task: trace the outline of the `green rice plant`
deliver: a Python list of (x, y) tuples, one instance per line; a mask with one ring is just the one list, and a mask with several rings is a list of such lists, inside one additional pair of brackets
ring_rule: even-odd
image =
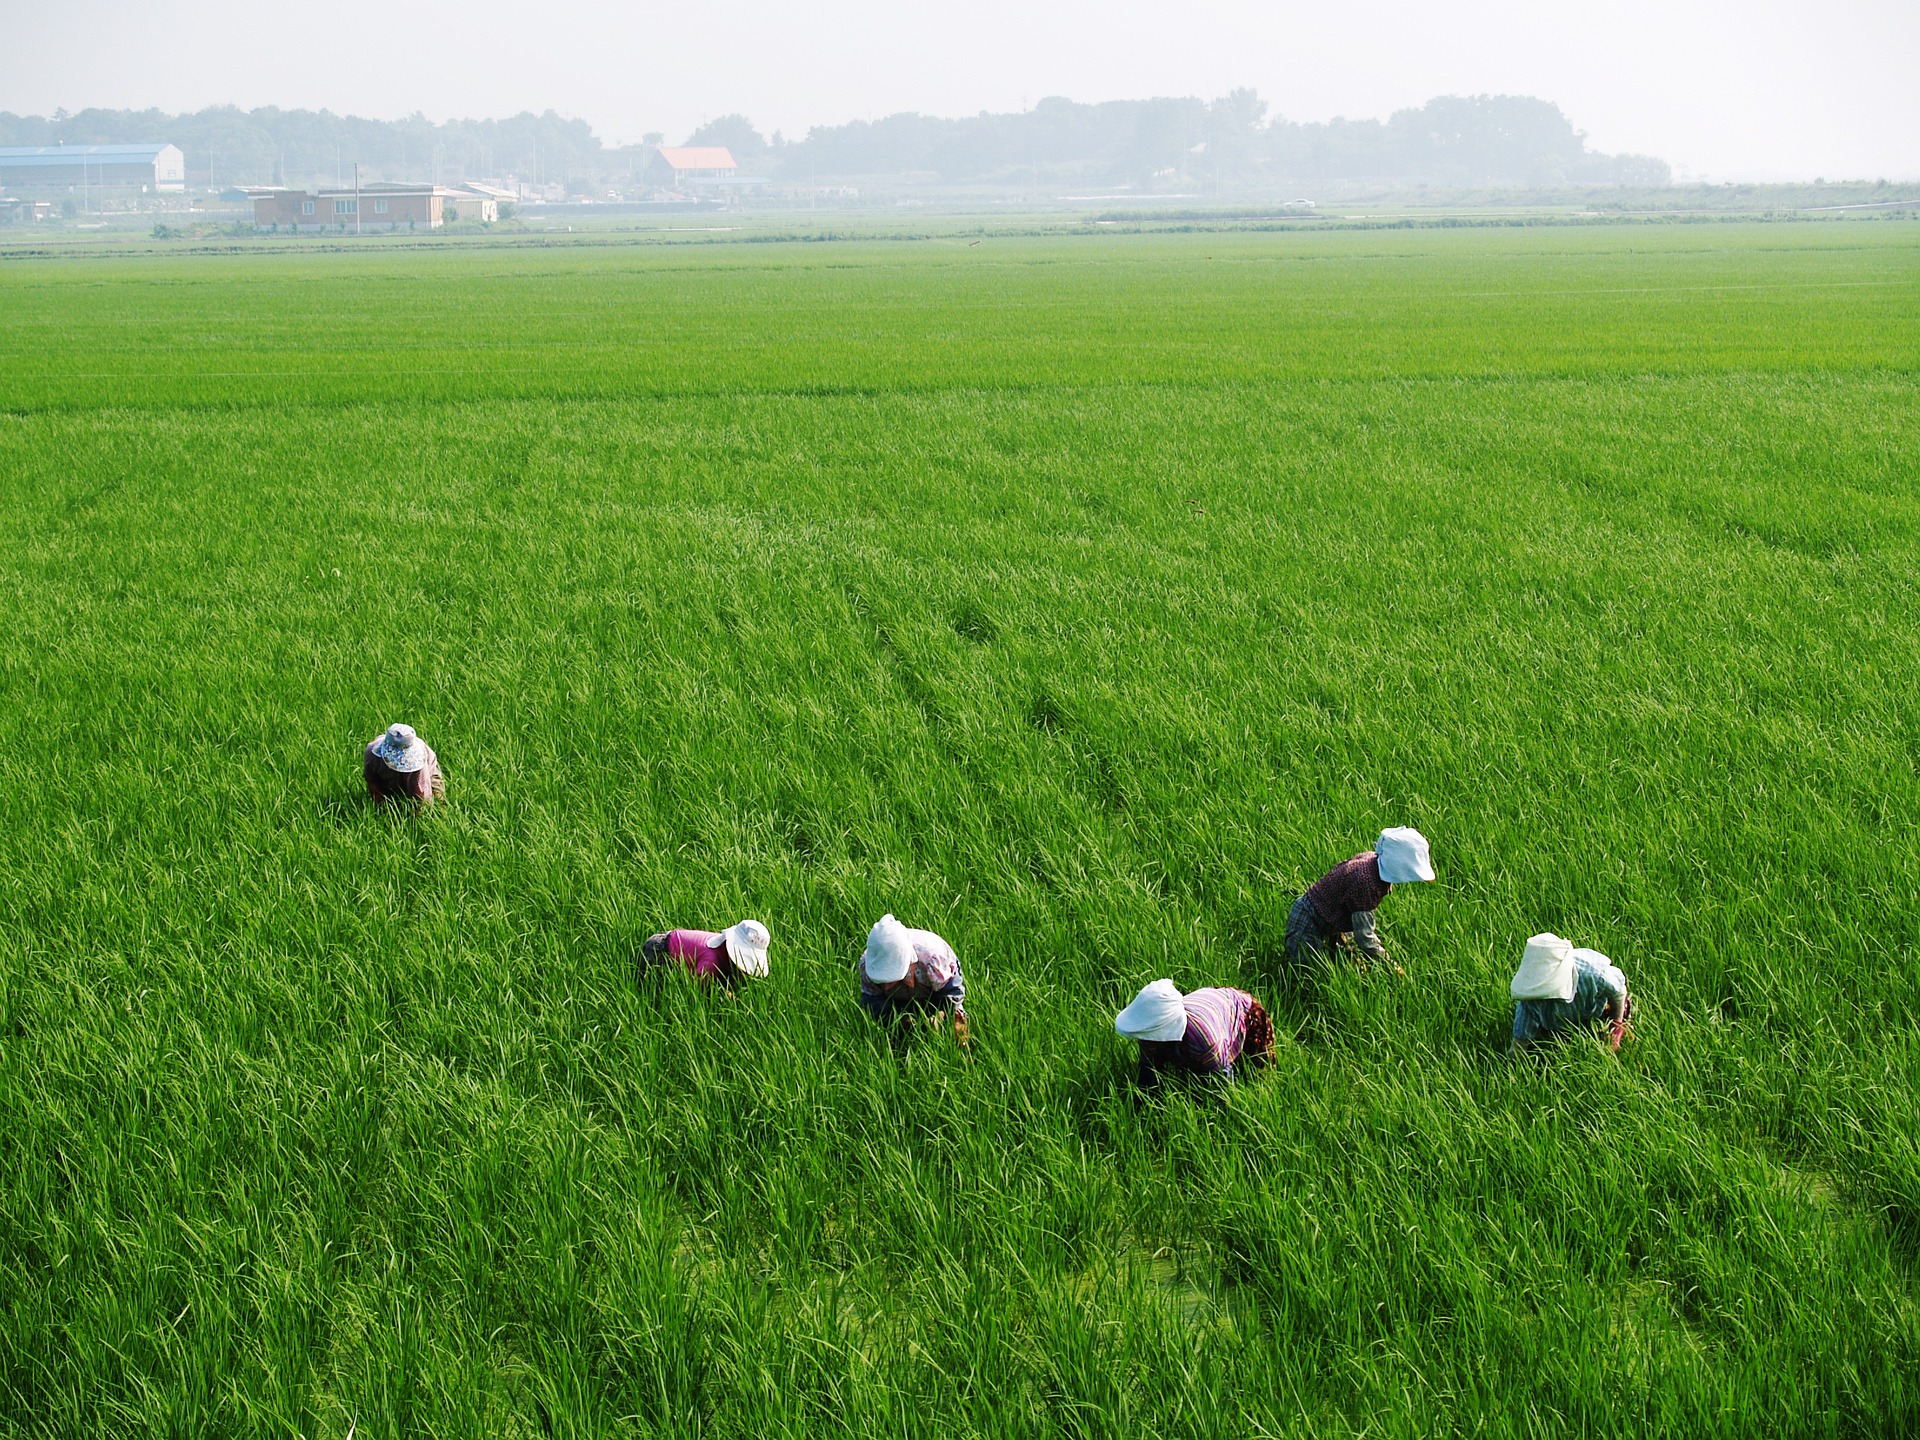
[[(1907, 1434), (1920, 1420), (1920, 1031), (1915, 919), (1920, 238), (1893, 224), (586, 247), (8, 261), (0, 282), (0, 1427), (10, 1434), (613, 1435)], [(1274, 1066), (1230, 1089), (1136, 1097), (1112, 1012), (1156, 976), (1260, 994), (1282, 1036)], [(1407, 977), (1289, 967), (1279, 937), (1300, 888), (1396, 822), (1432, 836), (1440, 881), (1390, 896), (1381, 923)], [(1506, 981), (1526, 935), (1549, 927), (1612, 955), (1639, 996), (1635, 1037), (1617, 1060), (1578, 1042), (1534, 1066), (1506, 1058)], [(976, 1043), (882, 1033), (855, 1007), (853, 961), (884, 910), (946, 934), (963, 958)], [(729, 999), (634, 965), (648, 932), (752, 916), (773, 928), (772, 976)], [(364, 803), (358, 749), (392, 719), (416, 724), (446, 765), (448, 803), (415, 816)]]

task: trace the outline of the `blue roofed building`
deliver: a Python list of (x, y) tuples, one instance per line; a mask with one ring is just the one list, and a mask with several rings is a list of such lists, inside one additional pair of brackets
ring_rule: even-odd
[(170, 143), (128, 145), (67, 145), (0, 148), (0, 188), (18, 193), (99, 189), (144, 192), (184, 190), (186, 181), (183, 151)]

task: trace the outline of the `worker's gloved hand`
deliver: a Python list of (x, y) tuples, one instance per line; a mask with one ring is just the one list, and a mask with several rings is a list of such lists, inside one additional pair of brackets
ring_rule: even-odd
[(970, 1048), (970, 1035), (967, 1018), (963, 1013), (955, 1013), (954, 1018), (954, 1032), (957, 1043), (964, 1048)]
[(1611, 1007), (1610, 1022), (1610, 1049), (1617, 1053), (1629, 1032), (1629, 1024), (1633, 1010), (1631, 999), (1623, 997), (1619, 1003)]

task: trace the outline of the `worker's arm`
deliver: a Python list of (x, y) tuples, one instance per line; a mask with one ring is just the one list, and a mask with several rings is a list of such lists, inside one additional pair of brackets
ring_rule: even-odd
[(1604, 1013), (1609, 1022), (1610, 1038), (1610, 1049), (1614, 1052), (1618, 1052), (1624, 1039), (1626, 1019), (1626, 997), (1620, 993), (1610, 997)]
[(963, 977), (956, 966), (952, 975), (933, 995), (934, 1003), (942, 1008), (958, 1013), (963, 1011), (965, 992)]
[(1377, 934), (1374, 911), (1354, 911), (1351, 916), (1352, 935), (1354, 944), (1367, 959), (1382, 963), (1389, 963), (1389, 957)]

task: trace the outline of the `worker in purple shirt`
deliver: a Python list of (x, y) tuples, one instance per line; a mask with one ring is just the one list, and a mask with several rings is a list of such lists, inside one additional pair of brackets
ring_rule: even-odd
[(642, 945), (641, 966), (668, 965), (684, 967), (699, 981), (718, 984), (731, 991), (741, 978), (764, 978), (768, 973), (769, 933), (766, 926), (757, 920), (742, 920), (720, 932), (685, 929), (675, 929), (650, 936)]
[(1143, 988), (1115, 1020), (1116, 1032), (1139, 1042), (1138, 1085), (1144, 1090), (1153, 1090), (1164, 1070), (1231, 1082), (1237, 1061), (1262, 1066), (1273, 1059), (1274, 1033), (1271, 1021), (1260, 1002), (1243, 990), (1224, 987), (1205, 988), (1183, 995), (1170, 979), (1160, 979)]
[(371, 799), (378, 801), (393, 799), (428, 804), (444, 797), (445, 786), (435, 753), (417, 734), (411, 725), (397, 722), (367, 744), (363, 753), (363, 776)]
[(1395, 827), (1382, 831), (1374, 849), (1342, 862), (1312, 884), (1295, 902), (1289, 914), (1284, 943), (1289, 962), (1298, 967), (1310, 959), (1331, 958), (1349, 934), (1364, 963), (1387, 965), (1400, 974), (1378, 937), (1374, 912), (1395, 883), (1428, 882), (1435, 878), (1426, 837), (1411, 828)]
[(906, 927), (889, 913), (873, 926), (859, 966), (859, 1004), (873, 1017), (882, 1021), (926, 1019), (930, 1027), (938, 1029), (944, 1017), (951, 1013), (955, 1038), (962, 1047), (969, 1046), (969, 1029), (964, 1007), (964, 982), (957, 957), (949, 944), (935, 932)]

